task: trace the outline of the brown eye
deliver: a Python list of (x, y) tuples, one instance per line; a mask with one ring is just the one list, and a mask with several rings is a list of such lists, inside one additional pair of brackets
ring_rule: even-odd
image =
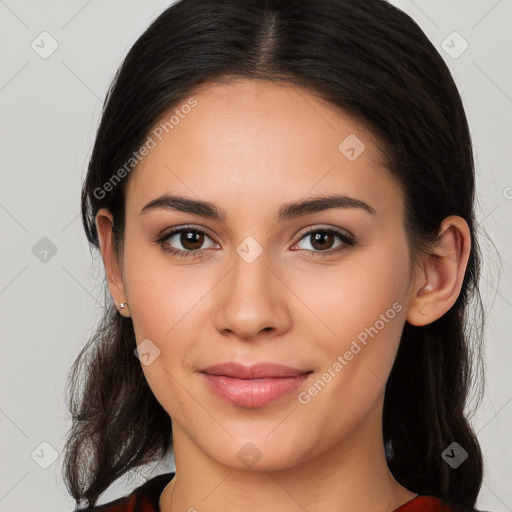
[[(304, 234), (296, 245), (298, 246), (304, 240), (309, 242), (309, 247), (299, 247), (299, 249), (309, 251), (312, 256), (324, 256), (333, 254), (347, 249), (355, 245), (355, 239), (347, 233), (331, 229), (319, 229), (317, 228)], [(336, 245), (336, 239), (341, 240)]]
[(196, 250), (200, 249), (204, 242), (205, 236), (202, 232), (187, 230), (185, 231), (182, 231), (179, 240), (185, 250)]
[(328, 232), (315, 232), (314, 234), (310, 234), (311, 245), (316, 249), (320, 250), (325, 249), (329, 249), (331, 248), (335, 238), (334, 235)]
[[(160, 245), (167, 251), (175, 255), (185, 257), (202, 255), (206, 249), (217, 248), (220, 246), (214, 243), (209, 235), (202, 230), (197, 228), (184, 226), (185, 227), (175, 228), (156, 241)], [(203, 247), (208, 240), (210, 240), (210, 246)]]

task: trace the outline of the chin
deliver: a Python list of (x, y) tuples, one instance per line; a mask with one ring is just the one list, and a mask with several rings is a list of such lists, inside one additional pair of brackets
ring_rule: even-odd
[[(218, 450), (211, 451), (214, 444), (211, 439), (207, 440), (206, 452), (208, 456), (219, 463), (232, 469), (255, 472), (260, 471), (276, 471), (288, 469), (298, 464), (304, 455), (304, 444), (295, 442), (287, 434), (288, 443), (283, 444), (282, 439), (276, 437), (274, 440), (266, 439), (267, 433), (260, 436), (254, 436), (249, 440), (246, 435), (242, 438), (230, 439), (228, 443), (218, 443)], [(300, 446), (301, 450), (296, 449)]]

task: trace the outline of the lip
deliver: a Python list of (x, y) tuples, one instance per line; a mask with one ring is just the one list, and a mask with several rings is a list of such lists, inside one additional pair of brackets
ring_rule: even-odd
[(311, 376), (313, 371), (294, 368), (274, 363), (260, 363), (249, 366), (238, 363), (230, 362), (215, 365), (199, 370), (203, 377), (208, 388), (225, 401), (238, 406), (249, 408), (261, 407), (273, 402), (297, 389), (300, 385)]
[(297, 369), (292, 367), (269, 362), (265, 362), (251, 365), (246, 365), (234, 362), (228, 362), (207, 367), (199, 370), (210, 375), (223, 376), (241, 379), (260, 379), (271, 378), (294, 377), (310, 372), (310, 370)]

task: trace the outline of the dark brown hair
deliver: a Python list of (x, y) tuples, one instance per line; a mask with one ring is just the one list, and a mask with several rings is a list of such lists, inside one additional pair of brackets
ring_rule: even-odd
[[(306, 87), (367, 125), (383, 146), (390, 171), (402, 186), (406, 208), (406, 225), (409, 242), (414, 250), (426, 250), (436, 238), (442, 219), (457, 214), (467, 221), (473, 242), (459, 298), (450, 310), (435, 322), (419, 328), (405, 323), (398, 353), (386, 386), (382, 424), (388, 464), (396, 480), (410, 490), (474, 507), (482, 481), (482, 456), (478, 441), (468, 421), (467, 401), (475, 383), (483, 385), (483, 369), (480, 365), (484, 320), (478, 287), (480, 260), (474, 213), (474, 169), (471, 139), (460, 95), (445, 63), (418, 25), (406, 14), (382, 0), (181, 0), (164, 11), (134, 44), (122, 64), (108, 92), (82, 192), (82, 218), (89, 244), (99, 247), (94, 219), (98, 209), (106, 207), (114, 214), (114, 248), (122, 252), (125, 214), (124, 193), (130, 173), (112, 187), (105, 187), (145, 141), (161, 114), (185, 101), (199, 84), (228, 77), (263, 79)], [(144, 377), (139, 360), (133, 355), (136, 344), (132, 320), (119, 315), (106, 289), (104, 315), (95, 333), (75, 361), (68, 380), (68, 400), (73, 422), (67, 438), (63, 471), (67, 487), (78, 504), (85, 500), (91, 507), (113, 481), (132, 469), (165, 456), (172, 447), (171, 419), (155, 398)], [(468, 459), (455, 470), (444, 461), (440, 454), (455, 440), (468, 454)]]

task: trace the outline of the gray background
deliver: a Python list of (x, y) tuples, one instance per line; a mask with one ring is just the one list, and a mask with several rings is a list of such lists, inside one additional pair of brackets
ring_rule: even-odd
[[(0, 220), (2, 241), (0, 254), (1, 380), (0, 426), (1, 432), (0, 512), (70, 511), (74, 507), (61, 478), (60, 467), (64, 437), (70, 425), (64, 401), (64, 382), (71, 364), (92, 331), (103, 307), (103, 268), (98, 254), (90, 254), (79, 218), (79, 194), (106, 90), (122, 58), (144, 29), (171, 2), (111, 0), (28, 1), (0, 0), (0, 87), (1, 159)], [(486, 464), (484, 481), (477, 508), (494, 511), (512, 511), (511, 465), (512, 395), (510, 330), (512, 326), (511, 253), (512, 174), (511, 170), (512, 80), (510, 63), (512, 8), (511, 0), (447, 1), (400, 0), (397, 4), (420, 24), (450, 67), (463, 97), (473, 136), (478, 179), (478, 219), (491, 241), (480, 237), (485, 260), (481, 289), (488, 314), (486, 337), (486, 391), (482, 406), (472, 420), (482, 447)], [(142, 475), (120, 479), (103, 496), (99, 503), (121, 496), (141, 483)], [(145, 477), (172, 470), (172, 460), (146, 468)], [(43, 55), (51, 50), (55, 40), (59, 47), (50, 55)]]

